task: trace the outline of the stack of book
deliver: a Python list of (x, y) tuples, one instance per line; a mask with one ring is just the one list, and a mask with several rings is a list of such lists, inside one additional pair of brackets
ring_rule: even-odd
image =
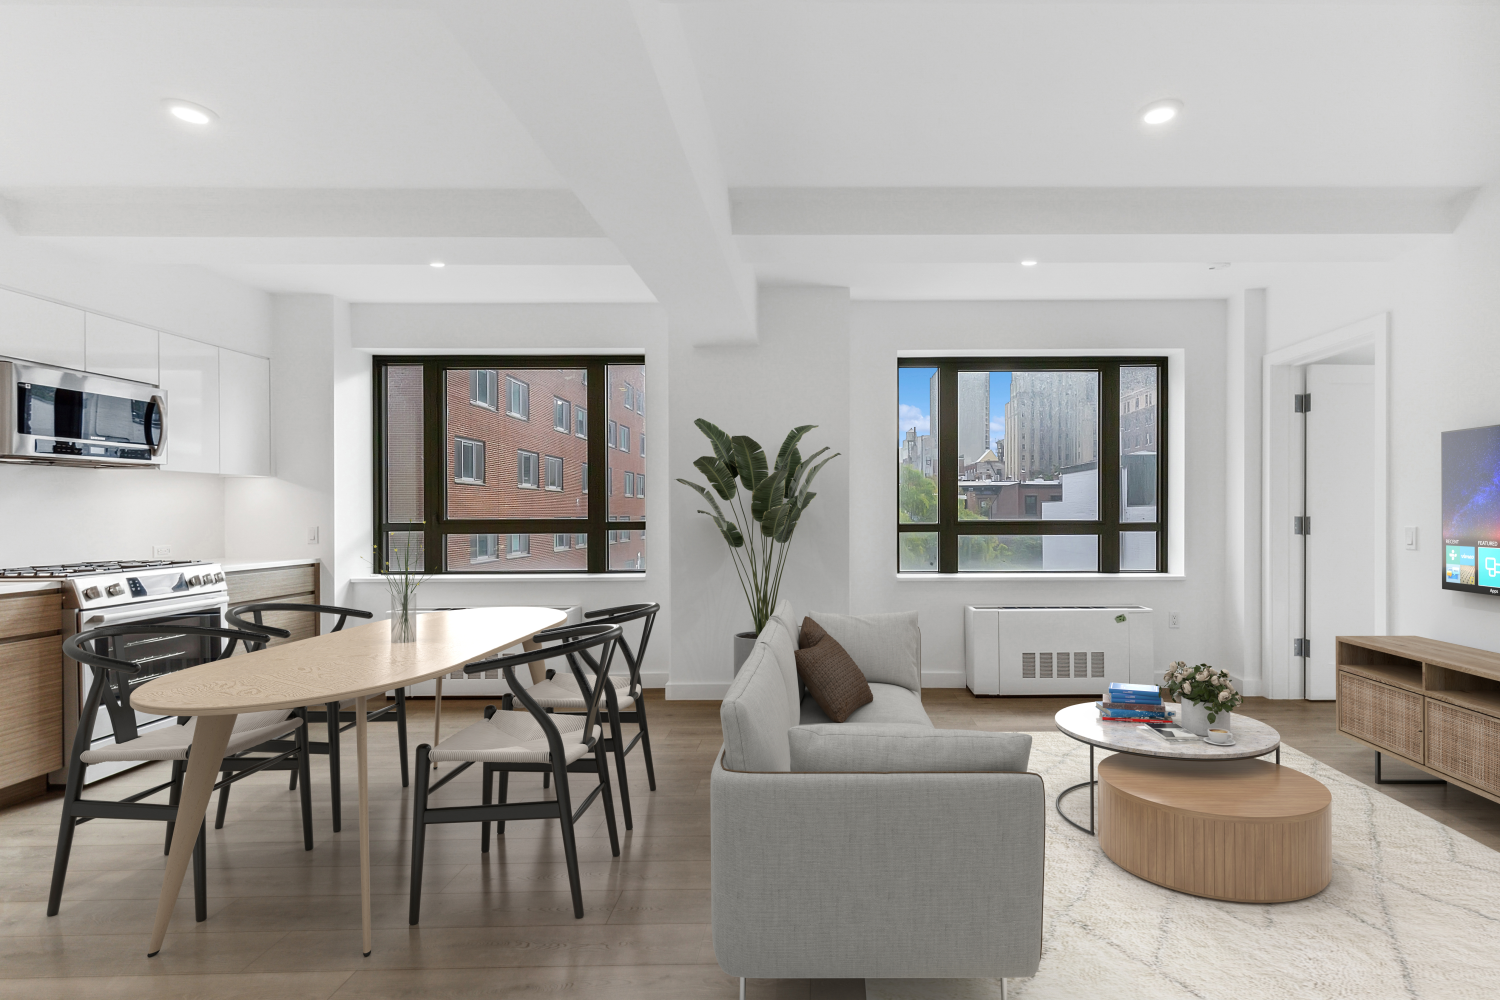
[(1170, 721), (1158, 687), (1151, 685), (1117, 683), (1110, 684), (1105, 700), (1097, 703), (1102, 721), (1124, 721), (1138, 723), (1166, 723)]

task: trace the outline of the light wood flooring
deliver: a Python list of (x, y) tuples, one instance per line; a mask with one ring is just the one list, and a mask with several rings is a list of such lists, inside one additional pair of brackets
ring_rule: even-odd
[[(579, 829), (586, 916), (573, 919), (556, 822), (512, 822), (486, 858), (479, 850), (477, 825), (430, 826), (421, 925), (407, 926), (410, 792), (400, 787), (393, 725), (370, 727), (375, 950), (368, 960), (360, 955), (357, 805), (353, 774), (353, 733), (345, 734), (344, 830), (332, 833), (325, 757), (314, 757), (315, 850), (302, 852), (296, 793), (287, 792), (285, 773), (264, 774), (235, 785), (225, 829), (209, 832), (209, 920), (193, 922), (190, 884), (185, 886), (164, 950), (153, 960), (143, 954), (164, 864), (161, 823), (95, 820), (79, 828), (60, 916), (43, 915), (57, 830), (57, 793), (0, 812), (0, 995), (10, 998), (296, 1000), (508, 996), (598, 996), (616, 1000), (735, 997), (738, 986), (714, 962), (709, 919), (708, 769), (721, 742), (717, 702), (666, 702), (654, 691), (649, 705), (659, 791), (649, 793), (639, 748), (628, 764), (636, 829), (622, 835), (622, 857), (612, 859), (600, 802), (585, 817)], [(1373, 785), (1373, 753), (1334, 733), (1332, 705), (1250, 699), (1242, 711), (1280, 729), (1286, 743)], [(923, 698), (935, 723), (942, 727), (1051, 731), (1054, 711), (1075, 699), (976, 699), (963, 690), (928, 690)], [(1448, 786), (1382, 785), (1380, 790), (1491, 846), (1500, 848), (1500, 805)], [(854, 1000), (865, 995), (859, 980), (751, 981), (748, 995), (759, 1000)], [(151, 765), (92, 786), (90, 795), (118, 798), (162, 779), (166, 765)], [(478, 769), (471, 769), (433, 797), (436, 805), (478, 802)], [(477, 718), (485, 701), (446, 700), (443, 715), (446, 734)], [(431, 738), (430, 702), (412, 702), (412, 747)], [(513, 777), (512, 799), (540, 794), (540, 777)]]

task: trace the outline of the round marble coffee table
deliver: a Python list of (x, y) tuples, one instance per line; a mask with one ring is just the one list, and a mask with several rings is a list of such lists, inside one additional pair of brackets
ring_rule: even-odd
[[(1064, 789), (1057, 797), (1056, 808), (1061, 817), (1076, 828), (1091, 835), (1096, 835), (1094, 788), (1097, 784), (1095, 776), (1095, 748), (1142, 756), (1191, 761), (1224, 761), (1260, 757), (1274, 752), (1277, 765), (1280, 759), (1280, 737), (1276, 730), (1258, 721), (1237, 714), (1231, 716), (1230, 728), (1236, 742), (1230, 746), (1217, 746), (1202, 740), (1187, 741), (1179, 744), (1169, 743), (1158, 734), (1144, 730), (1139, 722), (1102, 722), (1095, 701), (1066, 707), (1055, 714), (1055, 725), (1060, 732), (1090, 746), (1089, 780)], [(1090, 824), (1086, 828), (1065, 815), (1062, 810), (1063, 799), (1072, 792), (1089, 788)], [(1178, 706), (1168, 703), (1168, 711), (1173, 719), (1177, 719)]]

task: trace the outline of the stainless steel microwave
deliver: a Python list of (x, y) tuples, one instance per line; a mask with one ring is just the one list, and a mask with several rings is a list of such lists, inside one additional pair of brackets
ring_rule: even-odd
[(166, 456), (167, 413), (165, 391), (147, 384), (0, 358), (0, 461), (91, 466), (161, 466)]

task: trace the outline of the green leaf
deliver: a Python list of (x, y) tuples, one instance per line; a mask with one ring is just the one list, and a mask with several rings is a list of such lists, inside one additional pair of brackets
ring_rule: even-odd
[(801, 477), (809, 471), (812, 463), (820, 456), (830, 450), (827, 446), (819, 449), (799, 462), (796, 479), (789, 480), (788, 489), (788, 495), (793, 495), (800, 491), (802, 485), (800, 481)]
[[(799, 449), (794, 446), (786, 461), (783, 494), (788, 497), (795, 496), (796, 490), (796, 479), (801, 470), (803, 462)], [(781, 468), (780, 463), (777, 468)]]
[(744, 544), (744, 537), (736, 525), (721, 516), (715, 516), (707, 511), (699, 510), (698, 513), (704, 514), (713, 520), (728, 544), (733, 548), (741, 548)]
[(806, 506), (788, 505), (791, 513), (783, 525), (779, 525), (776, 534), (773, 536), (777, 542), (785, 544), (789, 542)]
[(805, 506), (806, 502), (810, 501), (812, 494), (808, 492), (815, 476), (823, 467), (840, 454), (836, 453), (827, 458), (811, 469), (801, 486), (799, 493), (798, 503)]
[(693, 422), (709, 439), (716, 457), (721, 462), (730, 470), (731, 474), (737, 475), (733, 454), (732, 444), (729, 435), (717, 426), (703, 418), (698, 418)]
[(677, 481), (692, 488), (700, 494), (710, 505), (717, 516), (724, 517), (723, 513), (713, 495), (708, 489), (697, 483), (683, 479), (678, 479)]
[(818, 425), (802, 425), (792, 429), (788, 434), (780, 447), (776, 461), (776, 467), (782, 467), (787, 466), (789, 457), (805, 434)]
[(693, 464), (705, 477), (719, 497), (726, 501), (730, 500), (735, 496), (736, 488), (734, 473), (721, 462), (706, 455), (696, 460)]
[(756, 522), (763, 522), (768, 511), (774, 504), (785, 500), (785, 470), (778, 467), (757, 485), (752, 493), (751, 516)]
[(768, 509), (760, 522), (763, 534), (774, 539), (783, 531), (790, 522), (794, 511), (793, 504), (782, 502)]
[(734, 465), (741, 482), (745, 488), (752, 491), (766, 478), (768, 471), (767, 457), (761, 446), (750, 437), (743, 435), (736, 435), (731, 438), (734, 458)]

